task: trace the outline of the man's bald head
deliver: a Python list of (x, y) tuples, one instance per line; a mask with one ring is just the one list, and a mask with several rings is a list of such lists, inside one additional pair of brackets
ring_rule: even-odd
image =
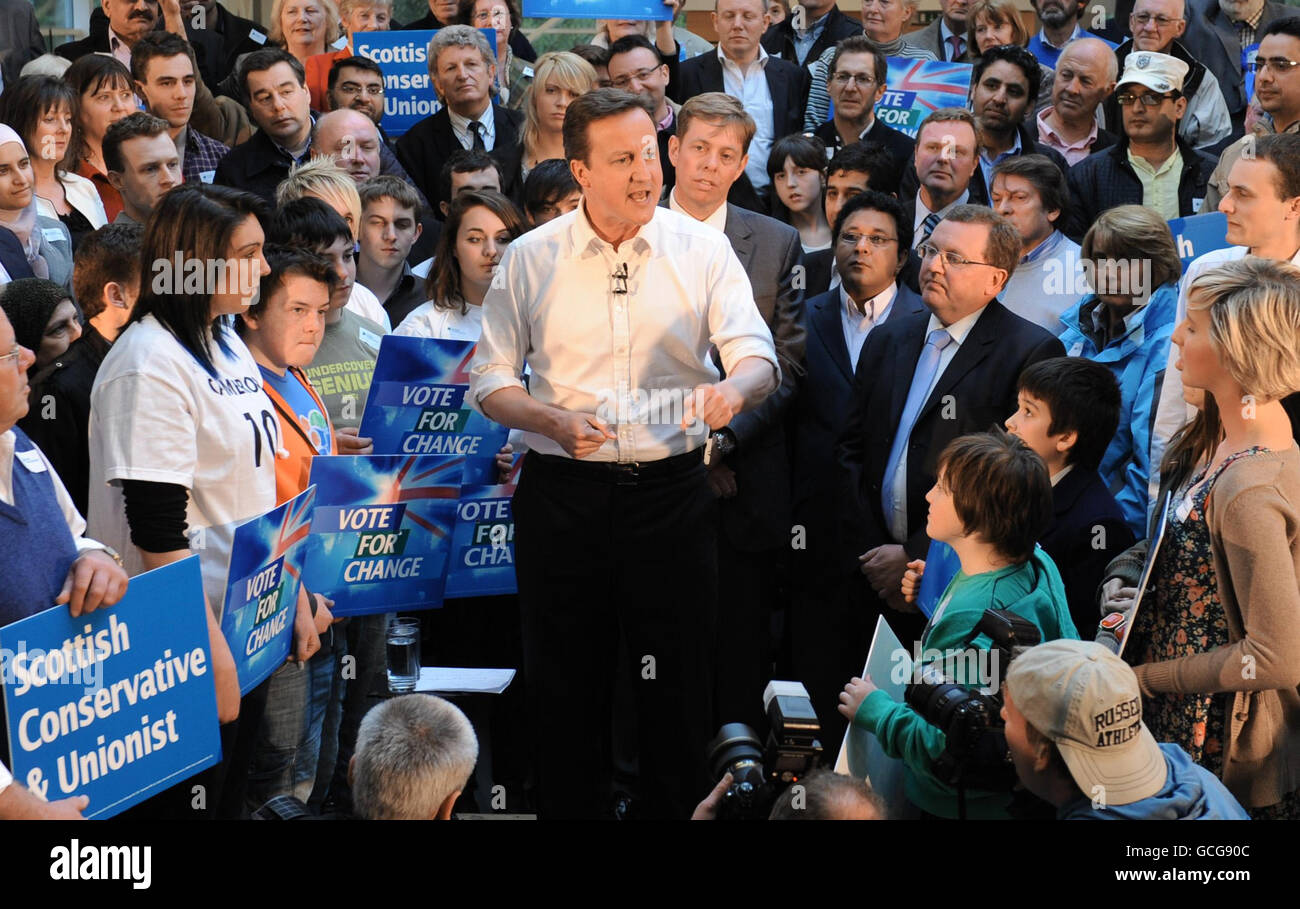
[(335, 110), (322, 116), (317, 121), (312, 147), (313, 156), (330, 155), (336, 158), (338, 163), (353, 179), (359, 186), (380, 173), (380, 139), (378, 131), (372, 120), (362, 112), (351, 109)]
[(1094, 120), (1098, 106), (1113, 92), (1118, 73), (1118, 66), (1115, 54), (1105, 42), (1095, 38), (1081, 38), (1068, 44), (1058, 59), (1052, 90), (1053, 113), (1064, 123), (1079, 128), (1084, 128)]
[(1069, 43), (1064, 49), (1058, 59), (1058, 64), (1068, 61), (1077, 66), (1087, 68), (1095, 72), (1108, 83), (1114, 83), (1118, 77), (1118, 63), (1115, 53), (1105, 41), (1097, 38), (1081, 38)]

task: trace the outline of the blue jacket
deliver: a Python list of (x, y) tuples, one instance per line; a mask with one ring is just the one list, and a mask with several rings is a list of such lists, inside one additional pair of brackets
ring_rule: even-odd
[(1168, 773), (1164, 786), (1156, 795), (1126, 805), (1094, 807), (1090, 799), (1080, 799), (1059, 808), (1057, 816), (1059, 820), (1248, 820), (1249, 816), (1218, 778), (1204, 768), (1194, 763), (1178, 745), (1165, 743), (1159, 746), (1165, 757)]
[(1112, 370), (1121, 389), (1121, 407), (1118, 429), (1103, 457), (1098, 469), (1138, 540), (1146, 537), (1151, 434), (1175, 321), (1178, 294), (1176, 284), (1170, 283), (1155, 290), (1146, 306), (1131, 315), (1128, 331), (1100, 351), (1091, 316), (1100, 303), (1096, 296), (1087, 296), (1061, 316), (1067, 328), (1059, 337), (1068, 355), (1084, 357), (1106, 365)]

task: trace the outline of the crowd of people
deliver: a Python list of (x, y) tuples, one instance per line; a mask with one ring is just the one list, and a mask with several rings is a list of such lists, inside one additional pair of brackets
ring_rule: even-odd
[[(356, 33), (400, 28), (389, 0), (275, 0), (268, 23), (246, 21), (214, 0), (101, 0), (86, 37), (46, 51), (37, 31), (11, 27), (3, 53), (0, 149), (0, 626), (63, 603), (75, 616), (114, 605), (138, 573), (200, 554), (223, 759), (199, 776), (210, 797), (196, 807), (188, 779), (129, 810), (136, 818), (250, 817), (290, 795), (312, 816), (427, 819), (495, 809), (550, 818), (712, 818), (731, 795), (709, 762), (709, 741), (724, 722), (768, 734), (763, 692), (771, 678), (801, 681), (815, 710), (826, 768), (850, 726), (871, 733), (904, 768), (906, 805), (887, 804), (868, 784), (817, 769), (777, 798), (771, 817), (1298, 818), (1300, 805), (1300, 69), (1300, 19), (1270, 0), (1130, 0), (1103, 24), (1073, 0), (1033, 0), (1033, 26), (1012, 0), (940, 0), (941, 14), (918, 29), (915, 0), (863, 0), (859, 19), (833, 0), (714, 0), (714, 46), (674, 22), (599, 21), (590, 42), (538, 55), (514, 0), (429, 0), (428, 76), (440, 108), (394, 139), (385, 130), (385, 68), (352, 51)], [(513, 505), (517, 595), (460, 599), (421, 613), (426, 664), (515, 667), (516, 683), (488, 706), (411, 694), (382, 701), (386, 615), (335, 618), (328, 595), (301, 588), (289, 662), (243, 696), (219, 619), (234, 528), (306, 490), (314, 456), (371, 454), (359, 423), (383, 335), (476, 341), (466, 404), (512, 431), (495, 459), (502, 481), (519, 470)], [(922, 664), (978, 652), (995, 674), (954, 680), (997, 701), (978, 748), (883, 678), (859, 677), (879, 619)], [(875, 116), (896, 59), (970, 64), (967, 106), (930, 109), (910, 136)], [(0, 817), (78, 816), (85, 798), (44, 803), (10, 775), (0, 735)], [(1218, 210), (1227, 222), (1208, 253), (1173, 235), (1169, 221)], [(231, 264), (220, 287), (180, 279), (182, 262)], [(28, 0), (2, 1), (19, 23)]]

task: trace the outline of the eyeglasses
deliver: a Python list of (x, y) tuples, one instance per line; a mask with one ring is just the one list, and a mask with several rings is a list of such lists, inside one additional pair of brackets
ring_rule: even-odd
[(1177, 22), (1183, 21), (1181, 17), (1177, 18), (1173, 18), (1161, 15), (1153, 15), (1149, 13), (1131, 14), (1131, 21), (1140, 26), (1144, 26), (1148, 24), (1154, 23), (1159, 29), (1163, 29)]
[(856, 248), (865, 238), (873, 249), (882, 249), (892, 243), (897, 242), (898, 238), (879, 235), (860, 234), (855, 232), (844, 232), (839, 239), (840, 243), (850, 248)]
[(659, 70), (661, 66), (656, 66), (635, 71), (611, 80), (612, 87), (624, 89), (631, 85), (632, 81), (643, 82), (648, 78)]
[(862, 73), (842, 72), (837, 72), (832, 79), (835, 84), (842, 87), (847, 86), (850, 82), (854, 82), (859, 85), (868, 86), (875, 84), (876, 81), (874, 76)]
[(975, 265), (993, 267), (1000, 267), (989, 263), (968, 259), (956, 253), (938, 248), (928, 243), (923, 243), (916, 249), (923, 261), (941, 256), (946, 266), (955, 267), (963, 267)]
[(384, 89), (382, 84), (372, 85), (365, 85), (349, 82), (342, 82), (337, 87), (338, 92), (345, 96), (352, 96), (366, 94), (373, 96), (379, 96), (384, 94)]
[(1249, 68), (1256, 73), (1260, 73), (1269, 68), (1279, 75), (1289, 73), (1295, 66), (1300, 66), (1300, 62), (1278, 57), (1272, 58), (1257, 58), (1248, 64)]
[(1159, 106), (1166, 100), (1177, 97), (1176, 93), (1158, 94), (1148, 92), (1140, 95), (1129, 92), (1125, 92), (1116, 95), (1116, 100), (1120, 107), (1128, 107), (1136, 100), (1140, 102), (1143, 107), (1150, 108), (1155, 108)]
[(10, 360), (20, 361), (24, 350), (24, 348), (16, 344), (12, 351), (8, 354), (0, 355), (0, 363)]

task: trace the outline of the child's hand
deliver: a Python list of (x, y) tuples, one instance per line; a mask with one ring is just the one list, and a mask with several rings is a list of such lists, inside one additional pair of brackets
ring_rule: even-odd
[(840, 693), (838, 709), (840, 713), (852, 722), (862, 702), (869, 694), (878, 688), (868, 679), (854, 677), (846, 685), (844, 691)]
[(915, 560), (907, 563), (907, 570), (904, 574), (901, 584), (903, 598), (908, 603), (915, 603), (925, 568), (925, 560)]

